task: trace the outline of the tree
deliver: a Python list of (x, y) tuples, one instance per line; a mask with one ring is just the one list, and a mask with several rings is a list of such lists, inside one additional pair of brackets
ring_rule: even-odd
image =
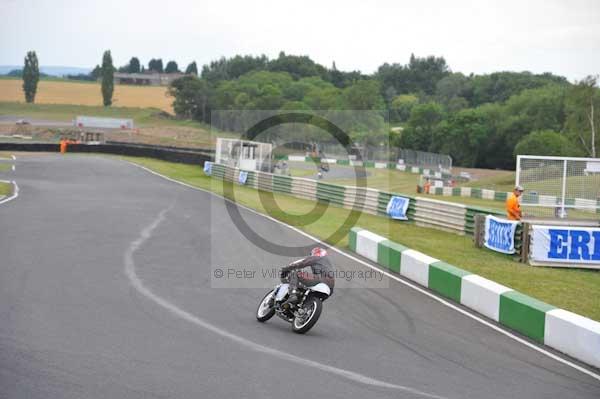
[(393, 98), (390, 107), (390, 122), (406, 122), (409, 118), (411, 114), (413, 107), (417, 105), (419, 101), (416, 95), (410, 94), (403, 94)]
[(307, 56), (286, 55), (283, 51), (279, 53), (278, 58), (273, 60), (268, 63), (268, 70), (275, 72), (287, 72), (295, 79), (312, 76), (319, 76), (324, 77), (327, 71), (322, 65), (316, 63)]
[(148, 66), (148, 70), (152, 72), (163, 73), (163, 63), (162, 59), (151, 59), (149, 62)]
[(200, 79), (195, 76), (185, 76), (175, 80), (171, 84), (168, 90), (168, 94), (174, 98), (173, 108), (177, 116), (184, 118), (197, 120), (206, 122), (210, 122), (210, 114), (209, 101), (212, 90), (206, 80)]
[(102, 78), (101, 89), (103, 98), (103, 102), (104, 106), (108, 106), (112, 105), (112, 100), (114, 88), (114, 68), (111, 54), (110, 50), (106, 50), (103, 55), (102, 68), (102, 73), (101, 71)]
[(471, 167), (479, 166), (483, 161), (486, 155), (485, 151), (485, 144), (490, 134), (490, 131), (487, 126), (484, 114), (479, 109), (465, 109), (452, 115), (445, 121), (440, 129), (438, 140), (443, 140), (443, 144), (436, 148), (432, 148), (438, 151), (441, 150), (445, 153), (449, 153), (456, 162), (461, 165)]
[(597, 86), (598, 76), (588, 76), (574, 85), (570, 89), (567, 95), (566, 105), (567, 113), (566, 129), (573, 138), (584, 151), (588, 155), (595, 158), (597, 155), (597, 150), (600, 146), (600, 135), (598, 131), (600, 124), (600, 91)]
[(472, 97), (470, 101), (471, 105), (475, 106), (491, 102), (503, 102), (507, 100), (512, 96), (518, 94), (524, 90), (538, 88), (552, 83), (557, 84), (568, 84), (567, 80), (563, 77), (558, 76), (547, 73), (539, 75), (535, 75), (530, 72), (496, 72), (491, 74), (474, 76), (471, 80), (472, 90)]
[(94, 69), (92, 70), (90, 74), (91, 76), (94, 80), (98, 80), (101, 77), (102, 73), (102, 67), (101, 69), (100, 65), (96, 65)]
[(567, 137), (551, 130), (534, 131), (527, 135), (520, 140), (515, 147), (514, 152), (514, 156), (521, 155), (563, 156), (574, 156), (578, 155), (577, 151)]
[(188, 65), (185, 71), (185, 74), (192, 74), (197, 76), (198, 74), (198, 70), (197, 65), (195, 61), (194, 61)]
[(29, 51), (26, 56), (24, 60), (23, 77), (23, 89), (25, 97), (27, 103), (34, 103), (36, 94), (40, 75), (39, 70), (38, 59), (35, 51)]
[(167, 73), (176, 73), (180, 72), (178, 66), (178, 64), (174, 61), (169, 61), (166, 65), (164, 72)]
[(353, 110), (381, 110), (385, 109), (384, 102), (380, 92), (380, 84), (377, 80), (361, 80), (343, 90), (343, 98), (346, 109)]
[(139, 59), (136, 57), (132, 57), (129, 63), (128, 68), (128, 72), (131, 73), (140, 73), (141, 71), (141, 65)]
[[(472, 88), (470, 80), (461, 73), (452, 73), (437, 82), (436, 87), (435, 94), (437, 101), (449, 108), (451, 107), (456, 108), (456, 104), (467, 102), (467, 108), (468, 106), (468, 99), (472, 97)], [(456, 99), (458, 98), (462, 99), (462, 101)]]
[(234, 79), (253, 71), (265, 70), (269, 59), (264, 55), (257, 57), (236, 55), (235, 57), (228, 59), (222, 57), (221, 59), (213, 61), (208, 65), (204, 65), (202, 69), (201, 77), (212, 84), (216, 84), (218, 81)]
[(420, 104), (413, 107), (406, 127), (403, 132), (401, 139), (401, 145), (405, 148), (426, 151), (433, 151), (441, 146), (442, 143), (437, 141), (436, 137), (438, 130), (438, 126), (443, 119), (444, 115), (441, 105), (431, 102), (430, 103)]

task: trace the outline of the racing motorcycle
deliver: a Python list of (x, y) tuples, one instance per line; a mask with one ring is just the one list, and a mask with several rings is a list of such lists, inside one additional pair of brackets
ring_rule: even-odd
[(259, 322), (265, 322), (275, 315), (292, 324), (292, 331), (299, 334), (303, 334), (310, 330), (317, 322), (322, 311), (323, 302), (331, 295), (331, 291), (328, 285), (321, 283), (309, 287), (300, 283), (298, 287), (298, 293), (300, 300), (295, 304), (287, 304), (286, 302), (290, 294), (289, 283), (283, 282), (266, 294), (260, 303), (257, 310), (256, 317)]

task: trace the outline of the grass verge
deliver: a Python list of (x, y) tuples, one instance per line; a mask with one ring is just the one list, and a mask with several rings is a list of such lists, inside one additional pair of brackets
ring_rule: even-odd
[(12, 184), (1, 182), (0, 183), (0, 196), (7, 196), (11, 195), (12, 191)]
[[(600, 271), (533, 267), (514, 262), (510, 257), (487, 250), (475, 248), (470, 238), (440, 231), (419, 227), (409, 223), (392, 221), (383, 217), (361, 214), (356, 225), (387, 237), (392, 240), (494, 281), (551, 304), (596, 320), (600, 320)], [(323, 239), (329, 237), (348, 216), (351, 211), (343, 208), (328, 207), (321, 218), (311, 224), (304, 226), (298, 224), (303, 220), (295, 215), (309, 212), (315, 206), (314, 202), (295, 198), (288, 195), (274, 194), (274, 198), (282, 211), (276, 210), (268, 203), (261, 203), (257, 190), (235, 185), (235, 200), (239, 203), (292, 225), (296, 226), (310, 234)], [(205, 177), (200, 166), (177, 164), (152, 159), (127, 157), (127, 159), (177, 180), (223, 195), (222, 182)], [(347, 247), (347, 229), (342, 231), (339, 240), (331, 239), (325, 240), (341, 248)], [(286, 209), (292, 214), (285, 214)]]

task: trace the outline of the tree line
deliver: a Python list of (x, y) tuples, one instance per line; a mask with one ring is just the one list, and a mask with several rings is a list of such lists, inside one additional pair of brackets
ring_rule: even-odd
[[(391, 144), (398, 147), (451, 154), (455, 164), (460, 166), (513, 169), (515, 154), (581, 156), (596, 157), (600, 142), (597, 132), (600, 121), (600, 94), (597, 78), (591, 76), (571, 84), (566, 78), (549, 73), (535, 74), (528, 72), (500, 72), (478, 75), (452, 72), (443, 57), (419, 57), (412, 55), (406, 64), (383, 64), (371, 76), (355, 71), (339, 71), (334, 64), (329, 69), (304, 56), (288, 55), (281, 52), (277, 58), (269, 59), (265, 56), (236, 56), (213, 61), (203, 67), (199, 77), (188, 76), (174, 81), (168, 91), (174, 98), (174, 111), (180, 117), (210, 123), (212, 110), (370, 110), (380, 112), (381, 119), (400, 129), (385, 135), (361, 134), (359, 125), (349, 129), (353, 140), (369, 144), (379, 144), (391, 136)], [(225, 129), (236, 129), (236, 123), (232, 126), (216, 126)]]
[[(382, 64), (374, 74), (366, 75), (358, 71), (339, 71), (334, 64), (328, 69), (305, 56), (287, 55), (282, 51), (276, 59), (269, 59), (265, 56), (239, 56), (218, 59), (203, 66), (199, 77), (195, 61), (186, 68), (188, 76), (175, 80), (169, 88), (175, 113), (179, 117), (215, 124), (223, 130), (239, 130), (243, 124), (225, 120), (211, 121), (211, 111), (222, 110), (252, 111), (257, 110), (306, 110), (333, 111), (338, 110), (371, 111), (377, 119), (350, 118), (344, 127), (355, 142), (368, 145), (390, 144), (397, 147), (450, 154), (457, 166), (511, 169), (517, 154), (597, 157), (600, 146), (600, 91), (597, 77), (589, 76), (574, 83), (550, 73), (534, 74), (527, 72), (501, 72), (479, 75), (452, 72), (443, 57), (421, 57), (411, 56), (407, 64)], [(37, 55), (32, 51), (27, 53), (22, 73), (24, 94), (27, 102), (34, 102), (40, 75)], [(101, 88), (104, 106), (112, 105), (114, 67), (110, 51), (105, 51), (102, 63), (91, 72), (102, 82)], [(128, 70), (142, 69), (137, 58), (133, 57), (127, 65)], [(149, 62), (149, 70), (160, 69), (163, 60), (154, 59)], [(177, 64), (168, 63), (166, 70), (178, 70)], [(400, 129), (385, 131), (385, 122)], [(316, 140), (329, 140), (324, 136), (312, 136)]]

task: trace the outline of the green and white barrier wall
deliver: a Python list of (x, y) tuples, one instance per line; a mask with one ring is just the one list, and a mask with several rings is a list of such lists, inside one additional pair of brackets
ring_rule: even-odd
[[(363, 187), (343, 186), (305, 178), (293, 177), (256, 171), (248, 171), (246, 186), (261, 190), (288, 194), (304, 199), (322, 201), (333, 205), (350, 209), (357, 208), (366, 213), (387, 217), (386, 208), (392, 196), (401, 196), (410, 199), (407, 212), (408, 220), (418, 225), (424, 227), (434, 228), (462, 235), (473, 235), (473, 216), (478, 213), (485, 214), (503, 215), (499, 212), (421, 197), (415, 197)], [(237, 183), (240, 169), (220, 164), (212, 164), (212, 177)], [(520, 247), (520, 235), (517, 239), (517, 247)]]
[(349, 233), (349, 246), (351, 250), (385, 268), (434, 291), (442, 296), (461, 304), (539, 343), (544, 344), (593, 366), (600, 367), (600, 323), (587, 318), (542, 302), (507, 287), (391, 241), (374, 233), (355, 227)]
[[(467, 187), (431, 187), (429, 195), (466, 197), (484, 199), (505, 202), (511, 192), (498, 191), (486, 189)], [(559, 197), (547, 195), (538, 195), (525, 192), (520, 203), (525, 206), (528, 204), (539, 204), (551, 207), (560, 205)], [(586, 211), (600, 213), (600, 198), (596, 199), (567, 198), (565, 202), (568, 205), (575, 205)]]
[(332, 164), (356, 166), (362, 166), (366, 168), (387, 169), (394, 169), (410, 173), (427, 175), (428, 177), (447, 178), (451, 177), (451, 174), (417, 166), (413, 166), (391, 162), (361, 161), (354, 161), (346, 159), (323, 158), (298, 155), (285, 155), (281, 156), (276, 156), (276, 160), (287, 160), (293, 162), (327, 163)]

